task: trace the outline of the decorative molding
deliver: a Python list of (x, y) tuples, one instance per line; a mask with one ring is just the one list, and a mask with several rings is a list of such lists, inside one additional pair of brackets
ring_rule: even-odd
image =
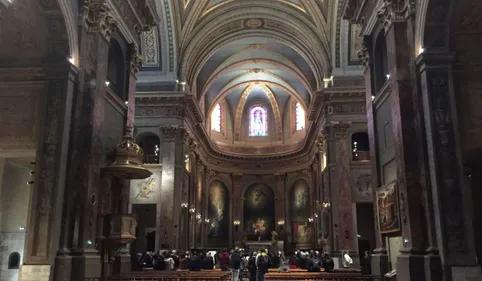
[(380, 9), (378, 10), (377, 15), (378, 18), (385, 28), (386, 30), (390, 27), (392, 23), (397, 22), (405, 22), (407, 19), (409, 17), (415, 13), (415, 0), (383, 0), (383, 3)]
[(157, 28), (153, 28), (149, 30), (142, 32), (141, 37), (142, 49), (142, 53), (144, 57), (144, 62), (143, 67), (159, 67), (160, 65), (159, 52), (160, 54), (159, 45), (159, 34)]
[(99, 3), (92, 0), (85, 0), (82, 9), (82, 24), (86, 31), (92, 33), (98, 33), (102, 35), (107, 41), (110, 41), (111, 33), (117, 28), (117, 24), (113, 17), (110, 14), (110, 10), (105, 2)]
[(368, 68), (370, 63), (370, 59), (368, 46), (366, 41), (364, 40), (363, 39), (362, 47), (357, 53), (357, 55), (360, 61), (365, 68)]

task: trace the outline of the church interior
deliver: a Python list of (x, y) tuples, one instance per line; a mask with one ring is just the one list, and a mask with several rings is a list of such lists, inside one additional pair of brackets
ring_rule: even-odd
[[(75, 281), (132, 280), (115, 278), (132, 271), (132, 258), (143, 252), (235, 249), (252, 251), (275, 246), (281, 251), (317, 250), (331, 254), (337, 268), (359, 269), (366, 250), (370, 253), (372, 276), (395, 275), (397, 281), (482, 281), (482, 213), (477, 209), (482, 203), (482, 79), (482, 1), (471, 0), (0, 0), (0, 281)], [(329, 280), (383, 280), (340, 276)], [(347, 253), (354, 260), (348, 267), (341, 261)], [(289, 280), (271, 277), (266, 273), (266, 280)], [(174, 280), (151, 276), (149, 280)], [(295, 275), (292, 280), (306, 280)]]

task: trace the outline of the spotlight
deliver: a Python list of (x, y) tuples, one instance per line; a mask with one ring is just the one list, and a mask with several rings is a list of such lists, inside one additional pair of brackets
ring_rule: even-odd
[(34, 184), (34, 181), (29, 181), (28, 180), (27, 185), (31, 185)]
[(31, 171), (30, 174), (30, 175), (34, 175), (35, 173), (35, 171)]

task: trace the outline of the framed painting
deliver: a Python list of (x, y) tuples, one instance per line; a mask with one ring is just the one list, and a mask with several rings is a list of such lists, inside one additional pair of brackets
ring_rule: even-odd
[(397, 181), (393, 181), (377, 189), (376, 195), (377, 201), (377, 218), (378, 222), (379, 232), (383, 234), (386, 233), (391, 233), (395, 232), (400, 231), (400, 218), (398, 202), (397, 189)]

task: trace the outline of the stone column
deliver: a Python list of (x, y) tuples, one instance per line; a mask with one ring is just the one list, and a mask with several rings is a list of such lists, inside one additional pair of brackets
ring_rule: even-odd
[[(232, 193), (231, 199), (233, 202), (233, 209), (232, 207), (233, 212), (232, 216), (233, 218), (233, 222), (236, 220), (240, 221), (240, 225), (237, 226), (233, 225), (233, 238), (235, 242), (242, 241), (243, 237), (244, 227), (244, 218), (243, 214), (244, 208), (244, 202), (242, 194), (242, 185), (241, 187), (242, 174), (232, 174)], [(238, 229), (236, 232), (236, 228)], [(237, 246), (239, 245), (234, 245)]]
[[(376, 128), (373, 102), (372, 77), (371, 73), (372, 63), (369, 57), (369, 49), (365, 42), (362, 50), (358, 52), (358, 56), (365, 67), (364, 75), (365, 77), (366, 99), (367, 124), (367, 128), (369, 139), (370, 160), (372, 168), (371, 175), (372, 173), (372, 189), (374, 194), (376, 189), (381, 186), (381, 180), (379, 170), (377, 137), (375, 133)], [(378, 222), (375, 221), (375, 241), (376, 247), (373, 251), (372, 256), (372, 274), (377, 275), (383, 275), (389, 271), (389, 262), (385, 239), (380, 233), (378, 227)], [(375, 194), (373, 200), (373, 212), (375, 216), (375, 220), (379, 219), (378, 218), (377, 200)]]
[(102, 133), (104, 122), (104, 113), (107, 72), (110, 35), (116, 25), (109, 13), (109, 9), (105, 3), (93, 2), (83, 6), (82, 28), (79, 28), (80, 43), (79, 76), (79, 86), (74, 109), (75, 115), (73, 126), (74, 131), (70, 154), (71, 158), (69, 169), (69, 188), (75, 193), (74, 197), (75, 207), (73, 211), (78, 232), (74, 234), (74, 240), (72, 254), (72, 281), (82, 281), (89, 277), (99, 277), (101, 272), (100, 260), (95, 243), (97, 207), (99, 196), (100, 170), (100, 164), (105, 161), (102, 149)]
[[(115, 197), (113, 203), (117, 203), (117, 206), (112, 211), (113, 214), (130, 214), (129, 206), (130, 192), (130, 180), (126, 180), (116, 179), (120, 182), (120, 186), (113, 186), (114, 189), (119, 189), (118, 191), (119, 197)], [(131, 262), (130, 249), (130, 244), (123, 247), (119, 252), (118, 256), (116, 256), (113, 266), (114, 274), (122, 273), (126, 273), (131, 271), (132, 266)]]
[(424, 111), (424, 118), (427, 141), (427, 145), (430, 149), (428, 158), (432, 192), (432, 199), (434, 203), (435, 219), (438, 230), (437, 239), (443, 266), (445, 280), (482, 280), (481, 270), (478, 265), (475, 250), (473, 219), (471, 211), (471, 191), (464, 180), (460, 146), (455, 98), (452, 80), (452, 63), (455, 55), (448, 53), (422, 53), (418, 60)]
[[(31, 196), (27, 236), (25, 248), (24, 263), (20, 271), (19, 280), (32, 280), (30, 274), (37, 272), (34, 277), (38, 280), (49, 280), (53, 263), (58, 249), (61, 236), (61, 222), (64, 198), (65, 183), (68, 158), (72, 105), (76, 75), (76, 70), (66, 63), (58, 66), (49, 66), (46, 70), (46, 83), (45, 98), (43, 104), (43, 117), (37, 146), (35, 183)], [(65, 263), (66, 267), (69, 271), (69, 264)]]
[[(196, 248), (203, 248), (203, 226), (204, 224), (202, 220), (204, 219), (202, 216), (204, 208), (203, 205), (203, 193), (205, 189), (205, 183), (204, 170), (205, 168), (200, 158), (197, 163), (197, 177), (199, 177), (196, 183), (196, 209), (195, 216), (196, 232), (195, 236), (196, 242), (195, 241)], [(202, 217), (200, 219), (197, 218), (198, 215)], [(201, 187), (198, 186), (200, 183)]]
[(185, 156), (184, 151), (184, 137), (185, 131), (182, 127), (166, 125), (161, 127), (164, 140), (162, 147), (162, 164), (161, 195), (162, 201), (160, 205), (160, 220), (161, 244), (169, 245), (169, 248), (178, 249), (180, 245), (180, 224), (181, 210), (182, 188), (185, 168), (184, 163)]
[(340, 251), (344, 250), (349, 251), (350, 255), (354, 259), (354, 264), (358, 264), (357, 235), (354, 211), (354, 204), (352, 198), (352, 192), (350, 170), (351, 149), (348, 129), (349, 131), (350, 123), (340, 123), (332, 125), (335, 141), (336, 156), (335, 177), (331, 184), (335, 184), (337, 188), (337, 192), (332, 191), (332, 198), (337, 197), (337, 203), (336, 207), (338, 210), (336, 220), (339, 224), (338, 229), (338, 250)]
[(136, 88), (137, 74), (142, 64), (142, 57), (139, 52), (137, 45), (133, 43), (129, 45), (127, 65), (129, 66), (129, 74), (127, 102), (128, 107), (127, 108), (127, 119), (126, 126), (129, 127), (134, 128), (135, 106), (135, 98)]
[(426, 218), (424, 196), (425, 183), (420, 180), (425, 167), (423, 158), (425, 154), (420, 117), (420, 104), (416, 102), (416, 77), (411, 76), (412, 71), (410, 67), (414, 62), (413, 52), (407, 52), (407, 50), (414, 50), (414, 38), (411, 25), (407, 21), (405, 14), (397, 17), (397, 21), (393, 22), (385, 17), (385, 14), (399, 13), (398, 8), (390, 4), (385, 8), (389, 11), (381, 10), (380, 17), (385, 25), (385, 35), (388, 55), (387, 57), (389, 73), (388, 83), (390, 92), (395, 158), (397, 170), (397, 187), (400, 213), (401, 235), (404, 243), (397, 258), (397, 280), (422, 280), (421, 275), (425, 277), (424, 266), (424, 257), (427, 246), (427, 225), (430, 221)]

